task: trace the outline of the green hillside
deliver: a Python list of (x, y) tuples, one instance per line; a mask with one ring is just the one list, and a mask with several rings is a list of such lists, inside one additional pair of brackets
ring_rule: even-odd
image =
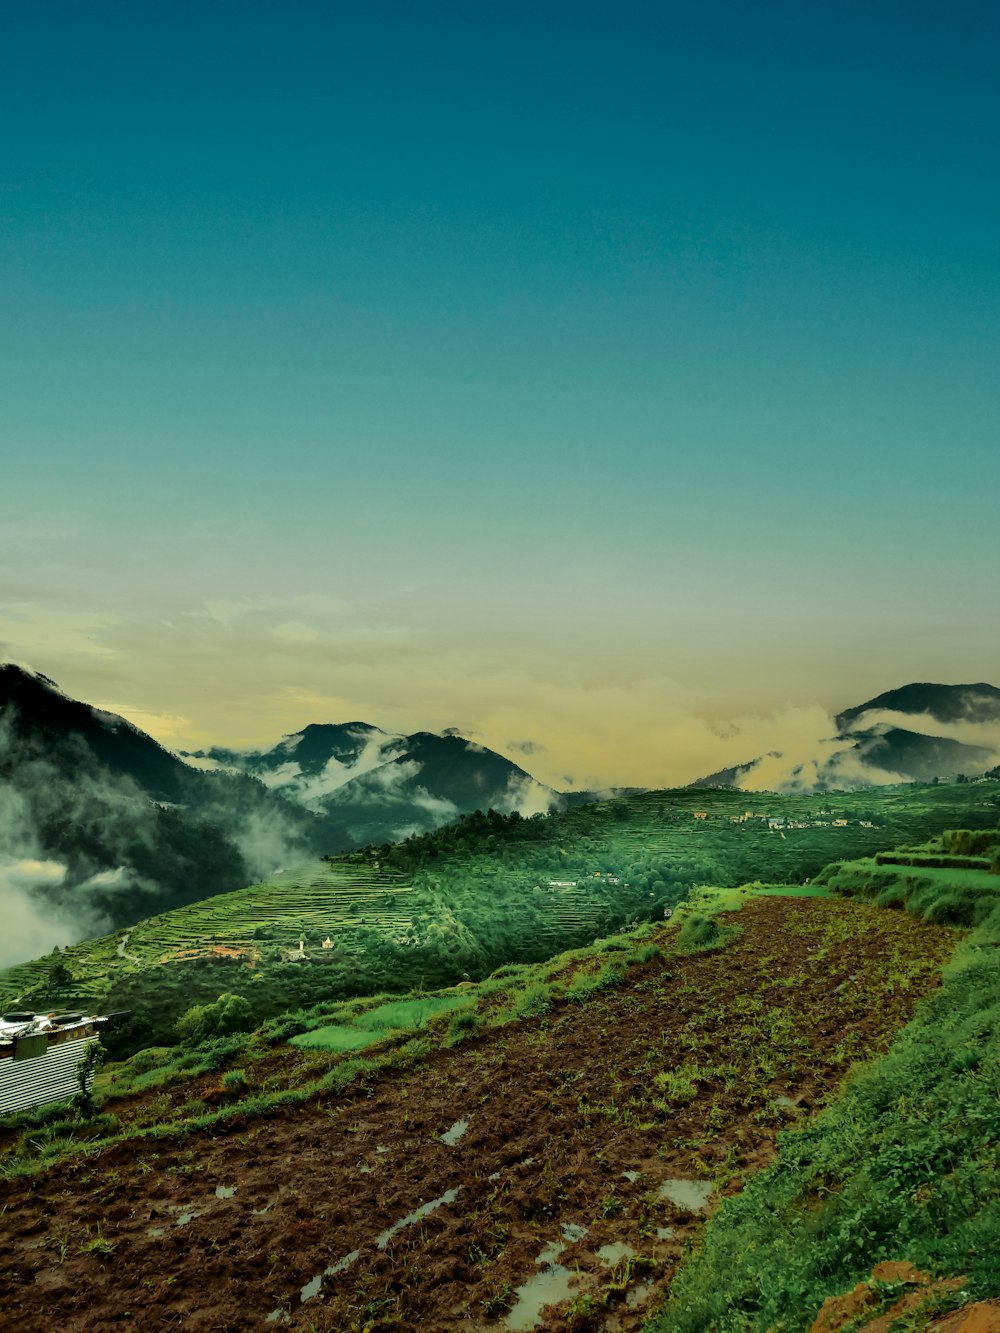
[[(478, 983), (427, 993), (321, 1001), (249, 1032), (225, 1031), (219, 1020), (239, 1007), (232, 994), (189, 1014), (180, 1046), (144, 1051), (98, 1075), (96, 1110), (55, 1107), (0, 1123), (0, 1161), (7, 1185), (0, 1234), (29, 1240), (21, 1266), (0, 1275), (0, 1303), (29, 1331), (78, 1317), (204, 1319), (223, 1329), (273, 1322), (305, 1330), (445, 1330), (459, 1319), (481, 1329), (595, 1333), (608, 1327), (636, 1333), (806, 1333), (822, 1305), (853, 1289), (852, 1331), (883, 1314), (898, 1332), (924, 1330), (938, 1313), (1000, 1298), (997, 1061), (1000, 1056), (1000, 877), (974, 869), (881, 864), (871, 857), (836, 863), (807, 885), (700, 888), (671, 918), (536, 963), (506, 964)], [(989, 851), (1000, 842), (996, 827), (937, 841)], [(39, 1189), (56, 1163), (60, 1182), (39, 1214)], [(400, 903), (419, 891), (400, 885)]]
[(988, 828), (997, 824), (1000, 783), (913, 785), (815, 797), (687, 789), (643, 793), (533, 819), (478, 812), (432, 834), (299, 867), (264, 883), (210, 898), (140, 922), (130, 929), (0, 972), (0, 1005), (44, 1009), (81, 1005), (132, 1012), (131, 1027), (113, 1038), (119, 1053), (173, 1039), (174, 1023), (191, 1005), (213, 1002), (221, 992), (245, 998), (249, 1024), (323, 1000), (446, 984), (484, 976), (503, 963), (533, 963), (635, 922), (662, 919), (699, 884), (804, 883), (832, 861), (875, 854), (902, 842), (924, 844), (951, 827)]

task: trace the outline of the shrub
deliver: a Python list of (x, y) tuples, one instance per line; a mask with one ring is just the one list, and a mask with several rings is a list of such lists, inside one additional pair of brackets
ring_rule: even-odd
[(95, 1041), (88, 1047), (77, 1066), (77, 1075), (79, 1090), (72, 1100), (72, 1105), (81, 1118), (91, 1118), (95, 1113), (96, 1107), (91, 1088), (94, 1075), (106, 1057), (106, 1051), (99, 1041)]
[(516, 994), (513, 999), (512, 1012), (513, 1017), (540, 1015), (547, 1013), (551, 1006), (552, 994), (552, 988), (544, 983), (535, 983)]
[(308, 1031), (309, 1025), (309, 1020), (301, 1009), (294, 1012), (280, 1015), (270, 1020), (263, 1025), (262, 1033), (264, 1040), (271, 1044), (276, 1044)]
[(639, 949), (631, 955), (628, 961), (638, 964), (642, 964), (650, 961), (660, 956), (661, 951), (658, 945), (651, 943)]
[(713, 918), (694, 913), (685, 920), (679, 935), (678, 946), (680, 950), (685, 951), (713, 948), (722, 943), (722, 931)]
[(467, 1036), (471, 1035), (479, 1029), (480, 1024), (476, 1011), (472, 1008), (455, 1014), (449, 1023), (445, 1039), (443, 1044), (450, 1047), (458, 1044)]
[(246, 1035), (241, 1033), (234, 1033), (227, 1037), (220, 1037), (203, 1044), (200, 1049), (200, 1067), (206, 1072), (215, 1072), (228, 1062), (236, 1055), (244, 1050), (246, 1045)]
[(177, 1035), (184, 1041), (199, 1042), (210, 1037), (227, 1035), (234, 1032), (251, 1030), (253, 1023), (251, 1005), (245, 997), (231, 993), (222, 993), (214, 1003), (192, 1006), (176, 1022)]

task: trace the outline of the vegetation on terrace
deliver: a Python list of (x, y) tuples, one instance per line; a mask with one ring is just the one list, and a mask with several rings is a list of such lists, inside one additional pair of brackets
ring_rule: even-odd
[[(947, 832), (960, 807), (948, 800), (928, 817), (922, 789), (902, 788), (884, 812), (906, 831), (895, 856), (841, 858), (800, 884), (696, 887), (667, 926), (651, 924), (542, 961), (508, 961), (478, 983), (430, 994), (306, 997), (294, 1011), (272, 1016), (252, 1033), (226, 1030), (242, 996), (216, 995), (188, 1020), (188, 1043), (140, 1053), (98, 1075), (94, 1112), (54, 1106), (0, 1125), (0, 1153), (10, 1185), (64, 1160), (107, 1200), (123, 1187), (123, 1164), (206, 1152), (219, 1135), (280, 1136), (285, 1117), (297, 1146), (308, 1106), (350, 1135), (383, 1101), (412, 1117), (413, 1103), (482, 1085), (481, 1114), (504, 1079), (504, 1098), (530, 1108), (539, 1149), (528, 1196), (498, 1189), (465, 1201), (459, 1234), (489, 1240), (475, 1251), (452, 1252), (447, 1230), (433, 1229), (392, 1251), (392, 1262), (328, 1291), (348, 1329), (422, 1319), (419, 1282), (398, 1272), (453, 1271), (474, 1313), (495, 1318), (511, 1307), (510, 1275), (533, 1259), (515, 1246), (514, 1233), (580, 1212), (597, 1238), (626, 1236), (633, 1250), (631, 1268), (584, 1286), (546, 1328), (593, 1330), (642, 1276), (658, 1284), (647, 1315), (649, 1333), (779, 1333), (807, 1328), (824, 1300), (861, 1282), (880, 1261), (912, 1261), (940, 1279), (962, 1278), (949, 1291), (937, 1287), (906, 1327), (924, 1328), (934, 1309), (1000, 1294), (1000, 1176), (994, 1147), (1000, 1138), (1000, 877), (976, 865), (933, 865), (933, 857), (991, 858), (1000, 840), (995, 805), (969, 807), (985, 827)], [(465, 889), (445, 857), (410, 845), (411, 867), (385, 865), (385, 848), (328, 867), (392, 877), (408, 907), (436, 876), (439, 903), (461, 927)], [(581, 878), (620, 879), (624, 862), (602, 863), (617, 827), (635, 833), (636, 812), (631, 800), (624, 816), (608, 802), (575, 843), (561, 827), (556, 850)], [(715, 817), (726, 836), (746, 831), (781, 858), (793, 837), (742, 824), (723, 830), (702, 793), (694, 833), (679, 817), (653, 822), (631, 851), (649, 855), (654, 839), (703, 838)], [(725, 1195), (706, 1226), (696, 1214), (670, 1214), (655, 1185), (667, 1168)], [(518, 844), (517, 821), (485, 818), (493, 861)], [(889, 1041), (959, 939), (941, 982), (888, 1050)], [(238, 976), (246, 965), (205, 957), (179, 964)], [(298, 1312), (295, 1281), (268, 1294), (281, 1308)], [(756, 916), (778, 895), (785, 900), (779, 931)], [(853, 826), (821, 824), (818, 831), (849, 849)], [(893, 1306), (899, 1284), (876, 1287), (872, 1313)], [(255, 950), (293, 946), (291, 937), (246, 937)], [(638, 1181), (625, 1180), (626, 1152), (643, 1156)], [(781, 1127), (772, 1168), (752, 1174)], [(275, 973), (303, 977), (305, 963), (274, 963)], [(533, 825), (521, 844), (552, 848)], [(584, 1152), (571, 1161), (558, 1158), (563, 1142)], [(136, 1244), (123, 1219), (116, 1245)], [(470, 845), (460, 864), (477, 864)]]
[[(776, 1163), (722, 1205), (672, 1289), (661, 1316), (650, 1325), (650, 1333), (762, 1333), (805, 1328), (825, 1300), (864, 1282), (876, 1264), (895, 1261), (913, 1263), (939, 1281), (897, 1327), (923, 1330), (936, 1313), (1000, 1295), (1000, 1077), (1000, 879), (983, 871), (886, 865), (867, 859), (836, 865), (820, 877), (829, 890), (936, 921), (971, 927), (942, 976), (942, 986), (923, 1003), (888, 1055), (857, 1074), (840, 1099), (815, 1120), (782, 1136)], [(904, 1285), (876, 1282), (863, 1321), (896, 1311)], [(996, 845), (1000, 833), (961, 831), (943, 839), (944, 847)]]
[[(334, 858), (140, 922), (136, 927), (0, 973), (0, 1005), (44, 1009), (82, 1005), (132, 1012), (131, 1027), (111, 1038), (116, 1055), (175, 1040), (175, 1024), (192, 1005), (210, 1004), (223, 992), (243, 997), (248, 1028), (276, 1014), (352, 996), (443, 985), (484, 976), (505, 963), (535, 962), (634, 922), (661, 918), (700, 884), (734, 886), (749, 881), (804, 882), (835, 858), (876, 854), (899, 842), (920, 843), (927, 854), (984, 855), (983, 827), (996, 825), (1000, 784), (922, 784), (805, 797), (705, 789), (649, 792), (529, 819), (490, 812), (471, 815), (435, 833)], [(973, 825), (976, 844), (927, 843), (959, 824)]]

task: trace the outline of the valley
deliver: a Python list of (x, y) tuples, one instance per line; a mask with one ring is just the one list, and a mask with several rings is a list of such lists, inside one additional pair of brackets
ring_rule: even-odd
[[(61, 733), (68, 705), (42, 682), (30, 697), (58, 717), (47, 753), (37, 730), (8, 751), (7, 781), (25, 779), (36, 815), (113, 752), (82, 823), (66, 823), (66, 862), (95, 877), (110, 847), (85, 833), (119, 809), (153, 878), (162, 851), (178, 905), (144, 914), (147, 892), (117, 894), (115, 928), (0, 968), (0, 1005), (7, 1014), (105, 1015), (71, 1097), (0, 1118), (1, 1236), (14, 1261), (0, 1278), (0, 1310), (20, 1328), (87, 1333), (154, 1320), (207, 1333), (273, 1327), (357, 1333), (397, 1329), (578, 1333), (763, 1333), (835, 1329), (849, 1292), (854, 1330), (905, 1312), (908, 1331), (1000, 1301), (996, 1082), (1000, 969), (1000, 783), (994, 774), (824, 790), (745, 791), (727, 785), (629, 791), (532, 815), (508, 806), (471, 809), (439, 825), (316, 855), (320, 843), (284, 838), (290, 827), (324, 828), (319, 787), (341, 767), (402, 760), (396, 792), (427, 804), (413, 754), (457, 797), (467, 757), (482, 755), (455, 736), (375, 737), (368, 730), (314, 728), (258, 767), (296, 795), (296, 806), (252, 774), (198, 773), (80, 705), (71, 707), (76, 740)], [(205, 837), (233, 850), (235, 829), (282, 833), (288, 866), (231, 888), (182, 871)], [(175, 838), (138, 832), (146, 818), (172, 821)], [(379, 763), (337, 787), (359, 793)], [(30, 1080), (31, 1049), (10, 1070)], [(293, 774), (281, 756), (313, 757)], [(59, 771), (50, 791), (32, 782)]]
[(900, 786), (818, 796), (684, 789), (636, 794), (533, 819), (489, 813), (472, 815), (429, 835), (316, 861), (257, 884), (138, 921), (121, 931), (0, 971), (0, 1004), (7, 1008), (89, 1007), (130, 1012), (129, 1024), (109, 1038), (116, 1056), (174, 1041), (176, 1023), (192, 1005), (212, 1003), (223, 993), (241, 997), (245, 1027), (331, 999), (444, 985), (483, 977), (502, 964), (537, 962), (627, 925), (663, 919), (699, 884), (729, 887), (753, 881), (801, 883), (835, 860), (855, 858), (957, 827), (992, 828), (1000, 813), (1000, 782)]

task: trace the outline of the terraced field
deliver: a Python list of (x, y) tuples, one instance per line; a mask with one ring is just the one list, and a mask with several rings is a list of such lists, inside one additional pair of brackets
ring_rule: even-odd
[(275, 1326), (299, 1329), (495, 1333), (540, 1327), (552, 1333), (636, 1330), (669, 1294), (686, 1252), (705, 1235), (707, 1219), (773, 1152), (777, 1135), (797, 1122), (814, 1133), (814, 1110), (832, 1100), (853, 1063), (886, 1049), (954, 946), (953, 932), (863, 904), (771, 896), (748, 900), (722, 946), (685, 955), (670, 927), (651, 930), (633, 956), (617, 951), (558, 958), (507, 993), (503, 977), (448, 997), (469, 1020), (462, 1043), (450, 1045), (448, 1018), (362, 1046), (361, 1022), (409, 1017), (384, 1004), (348, 1027), (319, 1029), (297, 1047), (234, 1052), (239, 1069), (104, 1104), (108, 1121), (88, 1132), (112, 1135), (83, 1155), (72, 1141), (65, 1161), (7, 1183), (0, 1237), (18, 1258), (0, 1272), (0, 1305), (24, 1333), (100, 1333), (123, 1322), (231, 1331)]
[(361, 955), (367, 932), (375, 931), (390, 939), (413, 938), (416, 931), (413, 888), (397, 873), (318, 861), (274, 877), (271, 881), (222, 895), (142, 921), (132, 929), (65, 949), (55, 960), (53, 955), (0, 972), (0, 1005), (8, 1007), (34, 987), (48, 983), (57, 960), (73, 978), (57, 988), (81, 1000), (98, 1000), (108, 991), (108, 979), (161, 965), (203, 957), (241, 955), (255, 961), (264, 949), (297, 951), (301, 939), (307, 952), (318, 952), (329, 937), (337, 954)]
[(221, 946), (254, 949), (262, 940), (292, 948), (303, 938), (308, 949), (319, 947), (329, 937), (337, 948), (351, 947), (351, 937), (360, 926), (385, 932), (407, 933), (413, 929), (412, 886), (396, 873), (317, 861), (279, 875), (264, 883), (216, 897), (141, 923), (131, 935), (128, 952), (140, 956), (159, 955), (159, 962)]

